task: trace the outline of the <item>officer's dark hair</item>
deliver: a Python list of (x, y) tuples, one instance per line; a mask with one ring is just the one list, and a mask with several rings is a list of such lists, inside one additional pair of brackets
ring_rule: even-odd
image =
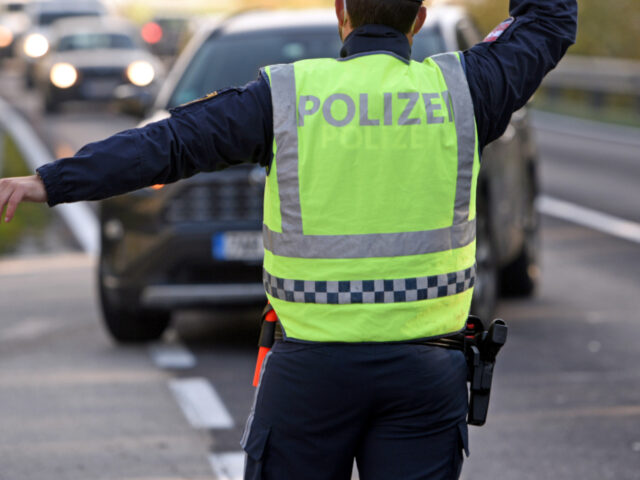
[(391, 27), (403, 33), (408, 33), (414, 23), (422, 2), (414, 0), (347, 0), (347, 9), (352, 27), (357, 28), (363, 25), (370, 24), (379, 24)]

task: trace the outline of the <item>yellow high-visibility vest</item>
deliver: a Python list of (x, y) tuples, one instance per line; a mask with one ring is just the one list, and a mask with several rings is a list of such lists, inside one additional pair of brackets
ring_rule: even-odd
[(342, 59), (316, 59), (265, 68), (272, 92), (274, 131), (274, 158), (266, 180), (264, 211), (264, 282), (267, 295), (280, 320), (287, 339), (328, 342), (388, 342), (433, 338), (463, 329), (468, 316), (475, 278), (475, 199), (479, 163), (474, 108), (458, 52), (431, 57), (421, 63), (404, 59), (387, 52), (375, 52)]

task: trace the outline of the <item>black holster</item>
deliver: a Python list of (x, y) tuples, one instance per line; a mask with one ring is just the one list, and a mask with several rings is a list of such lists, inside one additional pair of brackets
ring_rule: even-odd
[(463, 351), (467, 360), (469, 389), (469, 409), (467, 421), (470, 425), (483, 426), (486, 421), (489, 404), (493, 374), (496, 358), (499, 351), (506, 342), (508, 329), (506, 323), (500, 319), (494, 320), (487, 331), (481, 320), (474, 316), (469, 316), (465, 330), (461, 332), (421, 343), (432, 346)]
[(494, 320), (488, 330), (484, 329), (480, 320), (475, 317), (470, 317), (468, 322), (467, 331), (465, 335), (465, 354), (467, 359), (470, 396), (468, 418), (468, 424), (472, 425), (481, 426), (485, 424), (488, 411), (493, 375), (497, 354), (506, 342), (508, 330), (506, 323), (500, 319)]

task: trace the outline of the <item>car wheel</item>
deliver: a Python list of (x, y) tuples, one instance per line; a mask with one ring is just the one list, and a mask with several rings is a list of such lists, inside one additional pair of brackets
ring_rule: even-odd
[(493, 320), (498, 294), (498, 278), (497, 255), (494, 241), (491, 234), (490, 223), (488, 212), (488, 200), (486, 195), (478, 195), (477, 216), (477, 241), (476, 260), (477, 268), (475, 285), (471, 310), (471, 314), (476, 315), (487, 325)]
[(144, 309), (135, 304), (125, 307), (115, 302), (111, 292), (108, 292), (104, 284), (105, 270), (101, 264), (98, 274), (99, 293), (102, 310), (103, 321), (107, 330), (115, 341), (122, 343), (140, 343), (159, 339), (170, 323), (172, 313), (168, 311)]
[(535, 200), (537, 195), (536, 178), (534, 170), (530, 168), (529, 184), (527, 188), (527, 212), (524, 225), (524, 241), (520, 252), (514, 260), (501, 270), (500, 278), (501, 293), (506, 296), (517, 297), (532, 296), (536, 289), (539, 277), (539, 232), (540, 216), (535, 207)]
[(513, 297), (526, 297), (534, 294), (537, 284), (537, 275), (538, 267), (534, 254), (533, 256), (526, 242), (518, 256), (508, 265), (501, 271), (501, 293), (506, 296)]

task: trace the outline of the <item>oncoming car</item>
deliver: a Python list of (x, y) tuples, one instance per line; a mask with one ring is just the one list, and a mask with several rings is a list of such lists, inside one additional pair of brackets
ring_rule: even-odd
[(151, 97), (151, 90), (159, 84), (158, 80), (164, 76), (164, 68), (160, 62), (144, 48), (138, 37), (137, 29), (128, 22), (117, 18), (103, 17), (80, 17), (58, 21), (54, 24), (51, 36), (51, 46), (49, 51), (36, 68), (36, 87), (44, 93), (46, 111), (56, 111), (63, 102), (74, 100), (110, 100), (116, 98), (117, 89), (127, 87), (142, 97)]
[(50, 48), (50, 35), (52, 25), (59, 20), (66, 18), (96, 16), (103, 16), (108, 14), (108, 10), (101, 0), (32, 0), (26, 4), (24, 11), (29, 20), (29, 27), (24, 33), (20, 41), (15, 43), (16, 57), (20, 58), (24, 66), (24, 73), (25, 85), (29, 88), (34, 87), (35, 77), (35, 69), (40, 60), (46, 55)]
[[(184, 308), (232, 305), (262, 304), (266, 300), (262, 283), (262, 217), (265, 170), (254, 165), (242, 165), (214, 173), (201, 173), (190, 179), (164, 186), (160, 185), (104, 201), (101, 206), (101, 250), (98, 277), (104, 320), (109, 331), (118, 341), (142, 341), (158, 337), (168, 325), (173, 311)], [(337, 57), (341, 47), (333, 11), (315, 10), (311, 11), (263, 11), (238, 14), (199, 32), (179, 58), (159, 94), (150, 121), (166, 118), (170, 109), (225, 87), (242, 85), (255, 78), (261, 66), (317, 57)], [(505, 136), (485, 149), (478, 191), (478, 281), (472, 311), (486, 319), (491, 317), (501, 283), (510, 294), (530, 294), (535, 286), (537, 219), (533, 205), (536, 192), (536, 157), (525, 110), (516, 113)], [(413, 57), (418, 60), (443, 51), (466, 49), (481, 39), (463, 9), (451, 7), (433, 7), (423, 31), (414, 39)]]
[(4, 0), (0, 2), (0, 59), (14, 56), (14, 46), (19, 40), (29, 25), (29, 20), (24, 11), (26, 4), (26, 0)]

